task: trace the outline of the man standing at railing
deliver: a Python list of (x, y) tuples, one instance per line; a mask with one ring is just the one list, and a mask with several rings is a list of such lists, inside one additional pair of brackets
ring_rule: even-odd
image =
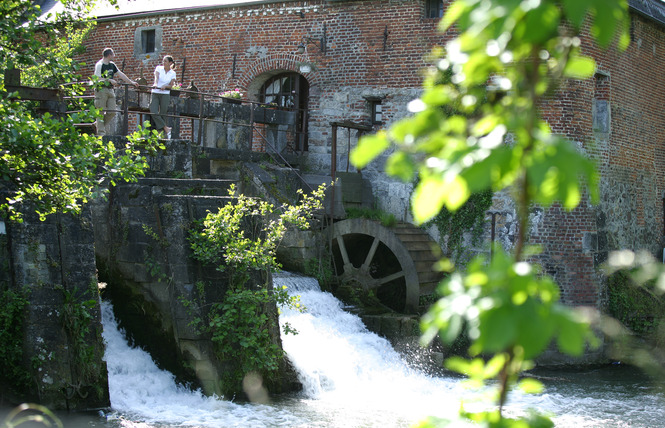
[(97, 77), (98, 83), (95, 90), (95, 99), (94, 103), (96, 108), (104, 110), (101, 117), (96, 120), (96, 134), (103, 137), (107, 132), (107, 127), (115, 116), (117, 108), (114, 87), (117, 83), (116, 76), (130, 84), (138, 88), (138, 83), (128, 78), (116, 65), (112, 60), (115, 55), (111, 48), (106, 48), (103, 52), (103, 57), (96, 63), (94, 74)]

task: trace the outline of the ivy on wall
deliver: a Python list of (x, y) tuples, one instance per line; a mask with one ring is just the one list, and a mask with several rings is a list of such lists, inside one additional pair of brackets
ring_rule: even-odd
[(633, 332), (640, 336), (647, 336), (654, 332), (665, 311), (665, 301), (660, 297), (655, 294), (647, 287), (638, 286), (632, 283), (629, 273), (623, 271), (619, 271), (608, 277), (608, 310), (611, 316), (617, 319)]
[(489, 189), (484, 191), (472, 194), (464, 205), (454, 212), (449, 211), (444, 207), (426, 226), (435, 225), (442, 236), (448, 236), (447, 245), (450, 253), (458, 257), (461, 255), (461, 247), (464, 233), (468, 231), (472, 236), (472, 244), (476, 243), (482, 234), (485, 221), (485, 215), (492, 203), (493, 192)]
[(0, 301), (3, 302), (0, 306), (0, 383), (8, 388), (20, 391), (25, 390), (30, 387), (31, 377), (29, 372), (23, 364), (24, 357), (22, 344), (23, 340), (24, 310), (28, 303), (26, 291), (3, 290), (0, 294)]
[[(96, 283), (92, 282), (88, 290), (81, 292), (77, 289), (70, 291), (63, 289), (64, 300), (61, 315), (61, 322), (68, 335), (71, 362), (76, 384), (69, 385), (64, 389), (68, 399), (72, 399), (76, 393), (81, 398), (87, 398), (89, 390), (93, 390), (98, 398), (104, 394), (99, 380), (104, 376), (102, 366), (98, 363), (97, 344), (102, 342), (101, 332), (93, 328), (94, 313), (99, 302), (94, 298), (86, 299), (81, 298), (88, 296), (98, 296)], [(90, 341), (93, 336), (95, 341)]]

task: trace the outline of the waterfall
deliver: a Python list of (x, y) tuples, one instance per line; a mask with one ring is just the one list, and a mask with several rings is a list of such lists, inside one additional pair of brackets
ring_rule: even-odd
[[(276, 287), (286, 285), (289, 292), (300, 296), (305, 312), (282, 309), (280, 324), (287, 323), (298, 331), (297, 335), (282, 335), (283, 346), (303, 385), (303, 392), (285, 397), (274, 397), (270, 404), (241, 404), (204, 395), (176, 384), (173, 375), (158, 368), (147, 353), (140, 349), (129, 347), (123, 333), (118, 328), (110, 303), (102, 303), (104, 331), (112, 411), (107, 416), (112, 426), (153, 427), (326, 427), (406, 427), (428, 416), (451, 416), (457, 413), (461, 399), (472, 397), (457, 378), (431, 377), (408, 366), (386, 340), (367, 330), (358, 316), (344, 312), (342, 303), (327, 292), (322, 292), (314, 279), (284, 272), (273, 276)], [(556, 414), (556, 427), (665, 427), (665, 400), (645, 383), (610, 380), (584, 380), (583, 375), (577, 374), (562, 382), (546, 383), (546, 392), (537, 396), (511, 394), (507, 412), (513, 415), (523, 414), (529, 407)], [(465, 408), (473, 411), (475, 402), (465, 399)]]
[(288, 323), (298, 331), (298, 335), (282, 335), (283, 346), (296, 369), (307, 399), (316, 400), (345, 408), (356, 407), (370, 408), (377, 413), (414, 421), (433, 412), (452, 415), (458, 411), (458, 403), (448, 398), (462, 393), (458, 380), (432, 377), (412, 369), (405, 363), (387, 340), (369, 331), (358, 316), (344, 311), (341, 302), (329, 293), (321, 291), (315, 279), (287, 273), (282, 273), (274, 277), (275, 286), (286, 285), (291, 293), (298, 293), (306, 309), (305, 313), (285, 309), (280, 316), (280, 323)]
[(199, 391), (191, 391), (176, 383), (172, 374), (157, 367), (148, 353), (138, 348), (129, 347), (123, 333), (118, 327), (111, 306), (108, 302), (102, 302), (102, 315), (104, 326), (103, 336), (106, 343), (105, 359), (107, 363), (109, 376), (109, 390), (113, 412), (107, 418), (111, 420), (130, 421), (140, 421), (147, 425), (127, 425), (147, 428), (152, 427), (180, 426), (187, 427), (249, 427), (300, 426), (304, 422), (288, 411), (266, 405), (242, 405), (212, 397), (206, 397)]

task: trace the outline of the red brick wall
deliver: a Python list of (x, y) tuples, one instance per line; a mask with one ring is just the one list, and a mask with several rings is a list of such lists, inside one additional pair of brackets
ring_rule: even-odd
[[(268, 74), (286, 70), (298, 72), (298, 62), (306, 61), (307, 57), (295, 53), (297, 46), (307, 36), (319, 42), (325, 25), (327, 42), (325, 55), (315, 44), (308, 44), (309, 60), (315, 63), (317, 69), (305, 75), (310, 85), (310, 162), (329, 156), (331, 141), (329, 122), (349, 119), (367, 124), (369, 113), (363, 93), (383, 94), (384, 123), (388, 124), (406, 115), (406, 102), (418, 95), (422, 83), (421, 70), (426, 64), (424, 58), (434, 44), (442, 44), (446, 38), (435, 30), (438, 20), (424, 19), (424, 2), (411, 0), (353, 1), (334, 2), (318, 1), (286, 1), (250, 6), (220, 8), (101, 22), (86, 43), (88, 50), (84, 56), (90, 73), (103, 48), (109, 46), (115, 49), (117, 62), (131, 78), (138, 78), (140, 61), (133, 57), (134, 32), (137, 27), (161, 25), (163, 32), (163, 54), (172, 54), (179, 65), (177, 72), (181, 81), (185, 59), (185, 87), (193, 78), (200, 90), (211, 93), (238, 86), (253, 100)], [(665, 69), (665, 34), (663, 27), (642, 17), (633, 16), (633, 40), (627, 52), (602, 51), (584, 37), (583, 50), (597, 59), (599, 73), (595, 78), (580, 82), (567, 82), (558, 96), (542, 108), (554, 131), (577, 142), (581, 149), (597, 160), (601, 174), (601, 202), (597, 207), (584, 203), (571, 213), (556, 207), (542, 212), (531, 233), (532, 242), (542, 245), (544, 250), (540, 258), (546, 272), (554, 276), (561, 286), (564, 300), (571, 304), (603, 305), (603, 280), (597, 268), (611, 250), (621, 248), (647, 248), (655, 254), (663, 247), (663, 217), (662, 198), (665, 191), (665, 122), (662, 74)], [(594, 112), (600, 109), (602, 102), (609, 103), (609, 130), (594, 130)], [(153, 58), (144, 74), (151, 83), (153, 70), (160, 58)]]

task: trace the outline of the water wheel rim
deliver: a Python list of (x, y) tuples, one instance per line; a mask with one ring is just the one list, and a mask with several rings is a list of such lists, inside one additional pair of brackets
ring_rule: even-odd
[[(393, 281), (403, 279), (405, 291), (403, 312), (417, 313), (420, 295), (420, 288), (417, 269), (411, 255), (398, 236), (390, 229), (377, 222), (366, 219), (348, 219), (336, 223), (333, 227), (332, 240), (336, 245), (341, 254), (343, 265), (341, 269), (343, 273), (338, 277), (342, 283), (362, 283), (366, 290), (373, 290)], [(371, 275), (369, 269), (377, 250), (382, 243), (394, 256), (400, 265), (399, 269), (387, 275)], [(369, 236), (372, 241), (371, 245), (364, 257), (363, 263), (359, 266), (353, 264), (349, 255), (350, 249), (346, 248), (346, 243), (344, 236), (361, 235)]]

